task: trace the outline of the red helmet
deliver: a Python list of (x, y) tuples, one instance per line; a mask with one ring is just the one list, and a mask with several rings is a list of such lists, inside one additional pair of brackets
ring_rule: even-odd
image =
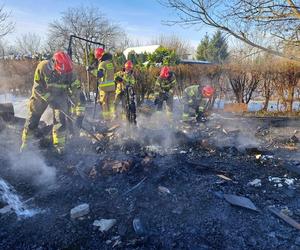
[(212, 97), (215, 91), (213, 87), (209, 85), (207, 85), (203, 87), (202, 90), (202, 95), (205, 97), (210, 97), (208, 98)]
[(161, 69), (160, 76), (160, 77), (165, 79), (169, 77), (170, 72), (169, 67), (165, 66)]
[(132, 61), (128, 60), (125, 64), (125, 70), (130, 71), (133, 69), (133, 65)]
[(60, 51), (54, 53), (53, 58), (53, 66), (54, 70), (58, 72), (60, 74), (71, 73), (73, 69), (73, 66), (72, 61), (68, 54), (64, 52)]
[(97, 60), (100, 60), (102, 57), (104, 53), (104, 49), (102, 48), (96, 48), (94, 54), (94, 55)]

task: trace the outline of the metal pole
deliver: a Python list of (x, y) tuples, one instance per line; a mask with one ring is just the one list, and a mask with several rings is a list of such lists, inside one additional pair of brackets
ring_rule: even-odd
[[(88, 91), (87, 97), (88, 101), (91, 101), (90, 93), (91, 93), (90, 79), (90, 75), (88, 69), (86, 69), (86, 75), (87, 79)], [(86, 62), (86, 66), (89, 66), (88, 48), (88, 43), (86, 42), (85, 54)]]

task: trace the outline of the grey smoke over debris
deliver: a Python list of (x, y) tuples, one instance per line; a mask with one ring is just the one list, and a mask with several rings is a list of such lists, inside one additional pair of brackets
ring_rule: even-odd
[(119, 129), (119, 133), (122, 135), (119, 139), (119, 143), (122, 143), (122, 140), (128, 137), (144, 145), (154, 145), (159, 146), (165, 149), (170, 148), (173, 144), (176, 138), (174, 136), (174, 131), (172, 128), (173, 123), (170, 117), (167, 116), (165, 112), (154, 113), (151, 117), (139, 114), (137, 121), (137, 127), (133, 126), (128, 126), (128, 124), (124, 123), (122, 125)]
[(56, 180), (56, 170), (54, 167), (50, 167), (46, 164), (45, 160), (41, 154), (37, 151), (30, 151), (21, 154), (23, 155), (10, 154), (10, 158), (11, 164), (12, 169), (22, 176), (28, 180), (32, 181), (32, 184), (39, 186), (47, 186), (55, 184)]
[(0, 134), (0, 140), (7, 141), (7, 147), (2, 149), (6, 154), (9, 165), (10, 170), (14, 172), (14, 173), (27, 181), (31, 182), (33, 185), (42, 187), (43, 186), (47, 187), (47, 186), (55, 184), (56, 180), (56, 168), (48, 166), (42, 154), (38, 149), (26, 152), (20, 154), (19, 151), (21, 140), (21, 135), (18, 133), (13, 134), (7, 130), (3, 130)]
[(258, 147), (262, 144), (255, 135), (258, 128), (259, 128), (259, 124), (255, 121), (249, 121), (249, 119), (245, 120), (243, 118), (235, 117), (232, 118), (228, 117), (224, 117), (218, 114), (213, 114), (206, 125), (214, 129), (218, 127), (221, 133), (215, 134), (212, 137), (216, 145), (220, 147), (235, 147), (240, 150), (244, 150), (245, 148), (254, 147)]

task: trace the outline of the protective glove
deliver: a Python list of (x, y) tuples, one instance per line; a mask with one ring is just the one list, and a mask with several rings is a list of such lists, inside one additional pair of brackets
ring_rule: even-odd
[(200, 111), (199, 111), (196, 117), (196, 121), (199, 122), (206, 122), (207, 121), (207, 117), (206, 119), (204, 112)]
[(100, 80), (104, 75), (104, 73), (102, 69), (100, 69), (99, 71), (98, 69), (97, 76)]
[(117, 76), (115, 80), (117, 82), (123, 82), (123, 78), (119, 76)]

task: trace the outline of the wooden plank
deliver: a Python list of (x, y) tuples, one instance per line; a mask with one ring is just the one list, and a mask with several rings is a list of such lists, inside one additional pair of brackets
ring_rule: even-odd
[(232, 181), (232, 179), (224, 175), (220, 174), (216, 175), (220, 178), (221, 178), (228, 181)]
[(247, 198), (242, 196), (238, 196), (229, 194), (224, 194), (224, 197), (226, 201), (233, 205), (242, 207), (256, 211), (258, 211), (258, 210), (251, 200)]
[(268, 207), (269, 210), (274, 214), (283, 220), (290, 225), (296, 229), (300, 230), (300, 224), (293, 219), (287, 215), (283, 213), (274, 207)]

